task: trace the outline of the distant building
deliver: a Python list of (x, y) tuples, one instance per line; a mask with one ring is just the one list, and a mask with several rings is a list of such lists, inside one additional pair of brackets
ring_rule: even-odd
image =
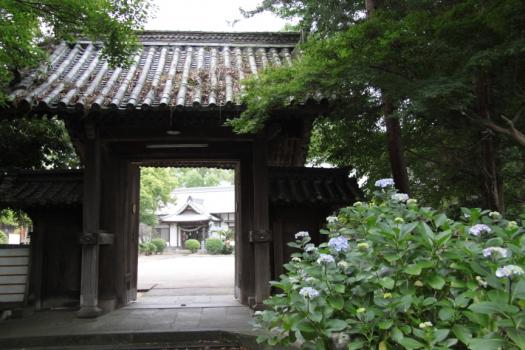
[(155, 228), (157, 235), (164, 239), (168, 244), (168, 246), (177, 247), (184, 247), (184, 242), (188, 239), (195, 239), (202, 243), (206, 238), (217, 236), (217, 232), (229, 229), (235, 231), (235, 203), (234, 186), (217, 186), (215, 187), (205, 187), (185, 188), (177, 189), (172, 192), (172, 198), (176, 199), (176, 205), (168, 204), (170, 205), (160, 209), (158, 213), (159, 223)]

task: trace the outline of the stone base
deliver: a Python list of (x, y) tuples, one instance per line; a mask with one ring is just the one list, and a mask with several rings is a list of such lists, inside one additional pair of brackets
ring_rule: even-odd
[(99, 299), (98, 305), (101, 310), (102, 308), (102, 312), (105, 313), (107, 313), (116, 310), (117, 306), (117, 302), (116, 298), (113, 298), (109, 299)]
[(103, 311), (99, 308), (95, 306), (82, 306), (78, 312), (77, 313), (77, 317), (80, 318), (95, 318), (101, 315)]

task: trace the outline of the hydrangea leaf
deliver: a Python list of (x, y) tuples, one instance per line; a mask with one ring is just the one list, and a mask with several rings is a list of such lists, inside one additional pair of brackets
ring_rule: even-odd
[(441, 290), (444, 286), (446, 282), (444, 278), (436, 274), (434, 274), (427, 278), (426, 281), (433, 289)]

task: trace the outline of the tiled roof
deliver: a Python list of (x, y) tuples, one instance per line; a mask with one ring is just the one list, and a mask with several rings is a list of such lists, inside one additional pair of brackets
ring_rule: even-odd
[[(355, 179), (348, 176), (348, 169), (303, 168), (271, 167), (269, 171), (269, 181), (270, 202), (277, 204), (336, 205), (343, 205), (350, 204), (361, 198), (362, 194)], [(0, 206), (9, 206), (23, 208), (27, 208), (50, 205), (70, 205), (81, 204), (83, 185), (82, 171), (73, 170), (71, 171), (25, 171), (16, 173), (0, 175)]]
[(172, 213), (178, 211), (180, 204), (178, 203), (186, 203), (186, 202), (190, 196), (194, 200), (200, 200), (206, 212), (214, 214), (223, 213), (231, 213), (235, 212), (235, 206), (234, 185), (228, 186), (201, 187), (183, 188), (178, 188), (171, 192), (171, 196), (176, 199), (176, 205), (170, 203), (159, 210), (158, 214), (162, 215)]
[(0, 174), (0, 206), (9, 206), (17, 208), (27, 208), (51, 206), (77, 205), (81, 204), (83, 191), (82, 176), (82, 171), (70, 170), (72, 171), (23, 171), (6, 174)]
[(270, 182), (270, 201), (279, 204), (336, 205), (348, 205), (362, 198), (362, 193), (359, 188), (355, 178), (350, 178), (348, 169), (342, 168), (313, 168), (295, 167), (291, 168), (283, 167), (274, 167), (269, 170)]
[(293, 49), (300, 39), (300, 35), (296, 33), (215, 33), (193, 32), (155, 32), (141, 33), (143, 48), (135, 55), (129, 68), (112, 68), (101, 57), (101, 48), (99, 44), (86, 41), (79, 41), (73, 45), (62, 43), (54, 48), (47, 66), (34, 71), (19, 82), (11, 94), (15, 106), (24, 108), (85, 110), (116, 109), (131, 110), (165, 109), (175, 107), (186, 109), (207, 107), (239, 105), (243, 87), (240, 81), (251, 75), (256, 75), (269, 65), (291, 65)]

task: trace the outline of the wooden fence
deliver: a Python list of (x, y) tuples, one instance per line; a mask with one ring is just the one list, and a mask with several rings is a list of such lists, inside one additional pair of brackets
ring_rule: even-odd
[(29, 245), (25, 246), (21, 245), (0, 245), (0, 305), (6, 303), (22, 303), (26, 300), (28, 281), (29, 281), (30, 249)]

